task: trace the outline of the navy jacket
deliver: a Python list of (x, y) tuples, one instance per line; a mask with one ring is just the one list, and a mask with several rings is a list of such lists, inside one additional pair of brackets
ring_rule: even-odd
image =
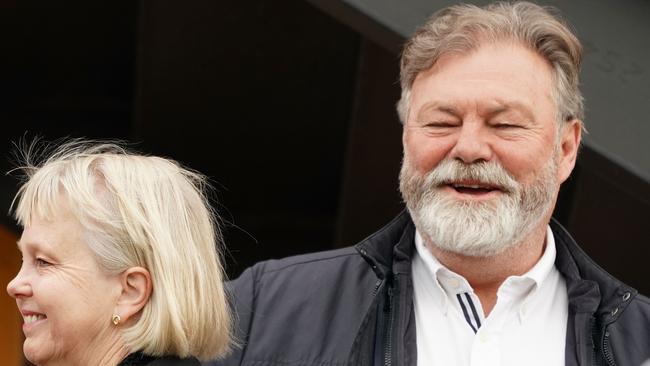
[[(204, 365), (231, 365), (270, 366), (417, 365), (417, 354), (411, 270), (415, 228), (408, 214), (404, 211), (388, 225), (353, 247), (262, 262), (248, 269), (236, 280), (230, 283), (231, 297), (236, 314), (238, 338), (243, 345), (224, 360), (208, 362)], [(566, 365), (604, 365), (637, 366), (650, 357), (650, 300), (611, 276), (592, 261), (557, 222), (551, 221), (557, 249), (556, 266), (566, 280), (569, 304), (566, 344)]]

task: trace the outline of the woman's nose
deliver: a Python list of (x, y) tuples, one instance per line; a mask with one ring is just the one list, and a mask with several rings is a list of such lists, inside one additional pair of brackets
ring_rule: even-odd
[(14, 298), (31, 296), (31, 287), (27, 281), (24, 275), (22, 268), (17, 275), (8, 283), (7, 288), (7, 292), (10, 296)]

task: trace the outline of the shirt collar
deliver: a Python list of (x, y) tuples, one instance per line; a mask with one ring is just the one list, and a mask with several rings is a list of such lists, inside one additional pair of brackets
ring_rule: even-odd
[[(519, 307), (519, 317), (522, 321), (526, 313), (526, 304), (530, 298), (542, 284), (551, 272), (554, 267), (556, 252), (555, 240), (550, 226), (547, 226), (545, 245), (542, 256), (532, 268), (521, 276), (511, 276), (507, 278), (498, 290), (499, 296), (505, 295), (512, 297), (524, 297), (522, 304)], [(422, 260), (429, 272), (437, 287), (443, 295), (441, 304), (444, 313), (446, 314), (449, 306), (449, 298), (454, 296), (459, 293), (474, 291), (464, 277), (450, 270), (440, 263), (425, 245), (422, 237), (416, 228), (414, 241), (416, 249), (416, 254)]]
[(554, 237), (549, 225), (547, 228), (544, 250), (538, 262), (528, 271), (520, 276), (509, 276), (500, 287), (498, 291), (499, 296), (506, 293), (510, 296), (517, 297), (522, 299), (518, 307), (518, 316), (521, 323), (527, 314), (528, 303), (532, 300), (537, 292), (554, 268), (554, 264), (556, 256), (556, 249)]
[(542, 256), (534, 266), (527, 272), (519, 277), (530, 278), (535, 282), (536, 287), (540, 286), (548, 276), (554, 266), (556, 255), (556, 250), (554, 237), (549, 225), (547, 226), (547, 230), (544, 250)]
[(414, 241), (416, 249), (416, 254), (423, 263), (429, 274), (428, 278), (433, 282), (435, 282), (434, 293), (439, 294), (442, 311), (446, 315), (448, 311), (450, 298), (454, 298), (456, 294), (473, 291), (466, 279), (458, 274), (450, 270), (440, 263), (425, 245), (422, 237), (416, 228)]

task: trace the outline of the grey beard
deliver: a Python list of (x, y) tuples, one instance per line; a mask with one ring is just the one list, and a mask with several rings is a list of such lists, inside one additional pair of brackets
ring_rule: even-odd
[[(483, 162), (471, 164), (465, 164), (456, 160), (446, 159), (441, 162), (431, 171), (424, 175), (420, 175), (412, 168), (407, 158), (403, 161), (400, 177), (400, 191), (409, 211), (418, 230), (438, 248), (458, 254), (475, 257), (489, 257), (499, 254), (521, 242), (546, 216), (552, 205), (557, 187), (555, 176), (557, 169), (557, 154), (554, 154), (535, 181), (527, 185), (520, 184), (501, 166), (494, 162)], [(443, 191), (443, 186), (450, 181), (474, 180), (500, 187), (502, 191), (501, 197), (494, 200), (483, 202), (459, 201)]]

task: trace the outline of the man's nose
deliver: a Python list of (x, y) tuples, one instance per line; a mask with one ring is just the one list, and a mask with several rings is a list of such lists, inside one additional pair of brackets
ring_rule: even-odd
[(22, 268), (13, 279), (8, 283), (7, 288), (7, 292), (10, 296), (14, 298), (31, 296), (32, 292), (31, 287), (26, 279)]
[(489, 137), (487, 132), (480, 122), (472, 122), (470, 123), (463, 123), (458, 133), (456, 142), (450, 153), (450, 158), (458, 160), (466, 164), (470, 164), (485, 161), (491, 161), (493, 152), (489, 141)]

